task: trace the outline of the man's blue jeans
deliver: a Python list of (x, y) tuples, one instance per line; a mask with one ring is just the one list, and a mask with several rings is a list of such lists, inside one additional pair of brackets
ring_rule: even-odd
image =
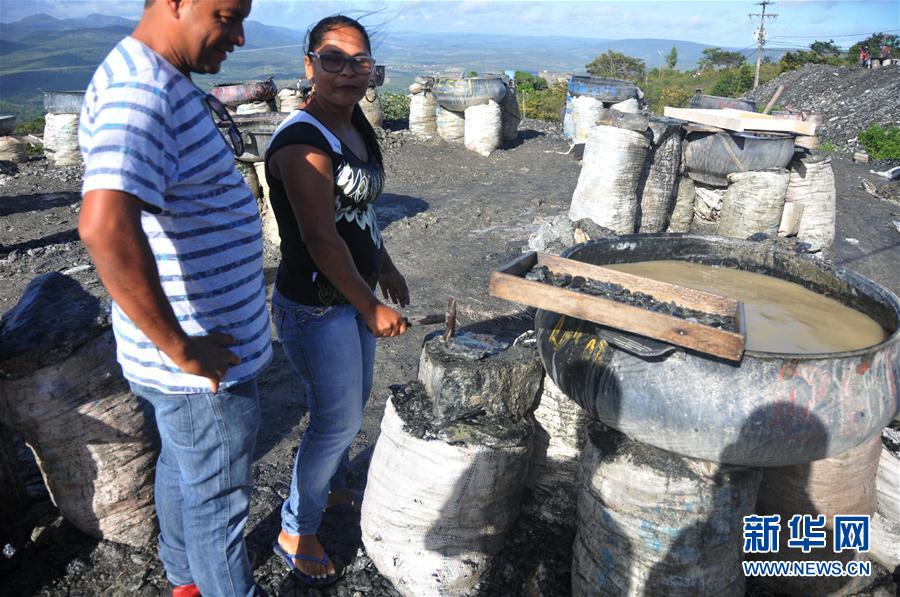
[(165, 394), (149, 387), (131, 384), (133, 394), (150, 402), (153, 407), (161, 441), (161, 448), (156, 470), (155, 501), (160, 528), (159, 554), (169, 580), (174, 585), (196, 584), (203, 595), (218, 596), (253, 596), (256, 590), (251, 567), (244, 542), (244, 528), (248, 517), (251, 489), (251, 466), (260, 419), (257, 383), (253, 380), (212, 393), (186, 394)]
[(282, 528), (292, 535), (308, 535), (317, 533), (330, 490), (345, 487), (349, 470), (349, 447), (362, 426), (364, 407), (372, 388), (374, 368), (375, 340), (358, 311), (352, 305), (336, 305), (328, 307), (307, 306), (290, 301), (275, 290), (272, 300), (273, 319), (277, 335), (291, 364), (307, 387), (309, 422), (297, 452), (289, 497), (282, 507)]

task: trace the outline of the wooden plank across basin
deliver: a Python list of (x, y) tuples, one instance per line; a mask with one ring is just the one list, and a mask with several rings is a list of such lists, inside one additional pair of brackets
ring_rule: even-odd
[(812, 122), (784, 119), (764, 114), (733, 109), (703, 109), (675, 108), (666, 106), (663, 111), (665, 116), (738, 132), (747, 131), (758, 131), (785, 132), (808, 136), (815, 135), (816, 123)]
[[(529, 252), (492, 273), (490, 280), (490, 294), (499, 298), (591, 321), (609, 327), (624, 330), (732, 361), (740, 361), (746, 344), (742, 302), (724, 296), (658, 281), (540, 252)], [(534, 266), (544, 266), (556, 274), (567, 274), (601, 282), (617, 284), (633, 292), (645, 293), (662, 302), (674, 302), (683, 307), (732, 318), (736, 332), (728, 331), (618, 302), (613, 300), (523, 278)]]

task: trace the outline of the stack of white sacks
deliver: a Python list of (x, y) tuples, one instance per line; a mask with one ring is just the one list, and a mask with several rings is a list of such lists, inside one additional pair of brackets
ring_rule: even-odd
[(637, 113), (627, 117), (616, 116), (591, 97), (575, 97), (575, 143), (587, 133), (581, 174), (572, 198), (569, 217), (573, 222), (585, 217), (620, 234), (655, 232), (683, 232), (695, 231), (742, 239), (758, 233), (796, 237), (816, 251), (830, 247), (834, 238), (836, 193), (830, 159), (806, 150), (798, 150), (787, 169), (735, 172), (727, 174), (727, 184), (716, 186), (693, 180), (681, 161), (682, 130), (673, 130), (672, 120), (652, 117), (644, 128)]
[(513, 142), (517, 137), (520, 119), (518, 105), (513, 87), (508, 84), (505, 95), (499, 102), (488, 100), (482, 104), (470, 106), (463, 111), (455, 111), (444, 108), (436, 101), (432, 92), (435, 81), (434, 77), (425, 77), (419, 76), (409, 88), (410, 107), (409, 128), (412, 133), (421, 138), (428, 139), (439, 137), (449, 143), (462, 144), (467, 148), (486, 157), (505, 143)]

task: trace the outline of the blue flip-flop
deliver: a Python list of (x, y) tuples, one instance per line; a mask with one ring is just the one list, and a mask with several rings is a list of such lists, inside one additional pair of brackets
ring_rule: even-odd
[(307, 586), (325, 586), (330, 585), (337, 581), (340, 577), (337, 569), (334, 574), (330, 574), (323, 578), (317, 578), (309, 575), (299, 570), (294, 563), (294, 559), (302, 560), (320, 564), (327, 568), (330, 561), (328, 555), (323, 553), (323, 558), (319, 558), (298, 554), (290, 554), (283, 549), (277, 541), (273, 544), (273, 551), (281, 557), (292, 573), (301, 583)]

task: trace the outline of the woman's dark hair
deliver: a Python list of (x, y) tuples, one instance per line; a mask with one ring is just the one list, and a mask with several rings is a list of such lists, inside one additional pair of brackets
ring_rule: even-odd
[[(338, 14), (326, 17), (322, 19), (308, 30), (306, 37), (306, 44), (305, 53), (307, 54), (319, 47), (326, 33), (333, 30), (344, 27), (351, 27), (357, 30), (364, 39), (367, 49), (371, 55), (371, 45), (368, 33), (361, 23), (350, 17)], [(369, 150), (374, 156), (378, 163), (383, 163), (383, 157), (375, 131), (358, 104), (354, 106), (351, 118), (351, 124), (360, 131)]]

